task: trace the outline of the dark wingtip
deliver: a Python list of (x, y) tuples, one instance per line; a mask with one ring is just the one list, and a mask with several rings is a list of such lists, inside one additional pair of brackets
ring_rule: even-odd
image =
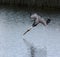
[(47, 19), (46, 24), (47, 22), (47, 26), (51, 21), (51, 19)]

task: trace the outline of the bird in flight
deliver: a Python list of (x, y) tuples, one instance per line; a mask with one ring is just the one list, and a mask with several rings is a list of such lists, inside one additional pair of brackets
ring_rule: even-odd
[(45, 26), (46, 26), (50, 23), (51, 19), (47, 18), (49, 19), (46, 20), (42, 17), (36, 13), (35, 13), (30, 16), (31, 18), (32, 21), (33, 19), (33, 23), (32, 26), (22, 35), (24, 35), (28, 32), (34, 27), (35, 27), (40, 23), (44, 25)]

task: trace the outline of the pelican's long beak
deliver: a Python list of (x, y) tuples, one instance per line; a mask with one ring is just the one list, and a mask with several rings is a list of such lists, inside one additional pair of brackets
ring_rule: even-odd
[(24, 35), (32, 29), (32, 27), (28, 29), (23, 35)]

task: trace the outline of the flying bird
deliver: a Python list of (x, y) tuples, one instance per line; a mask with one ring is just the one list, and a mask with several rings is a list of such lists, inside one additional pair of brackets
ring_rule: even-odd
[(46, 26), (50, 23), (51, 19), (47, 18), (49, 19), (46, 20), (42, 17), (36, 13), (32, 14), (30, 17), (32, 18), (30, 19), (34, 21), (33, 22), (32, 27), (29, 28), (23, 35), (24, 35), (34, 27), (35, 27), (40, 23), (44, 25), (45, 26)]

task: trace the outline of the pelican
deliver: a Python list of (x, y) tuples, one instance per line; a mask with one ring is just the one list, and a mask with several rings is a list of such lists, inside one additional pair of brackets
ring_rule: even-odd
[(40, 23), (44, 25), (45, 26), (46, 26), (50, 23), (51, 19), (47, 18), (49, 19), (46, 20), (42, 17), (36, 13), (32, 14), (30, 17), (32, 18), (30, 19), (34, 21), (32, 25), (33, 26), (29, 28), (23, 35), (24, 35), (34, 27), (35, 27)]

